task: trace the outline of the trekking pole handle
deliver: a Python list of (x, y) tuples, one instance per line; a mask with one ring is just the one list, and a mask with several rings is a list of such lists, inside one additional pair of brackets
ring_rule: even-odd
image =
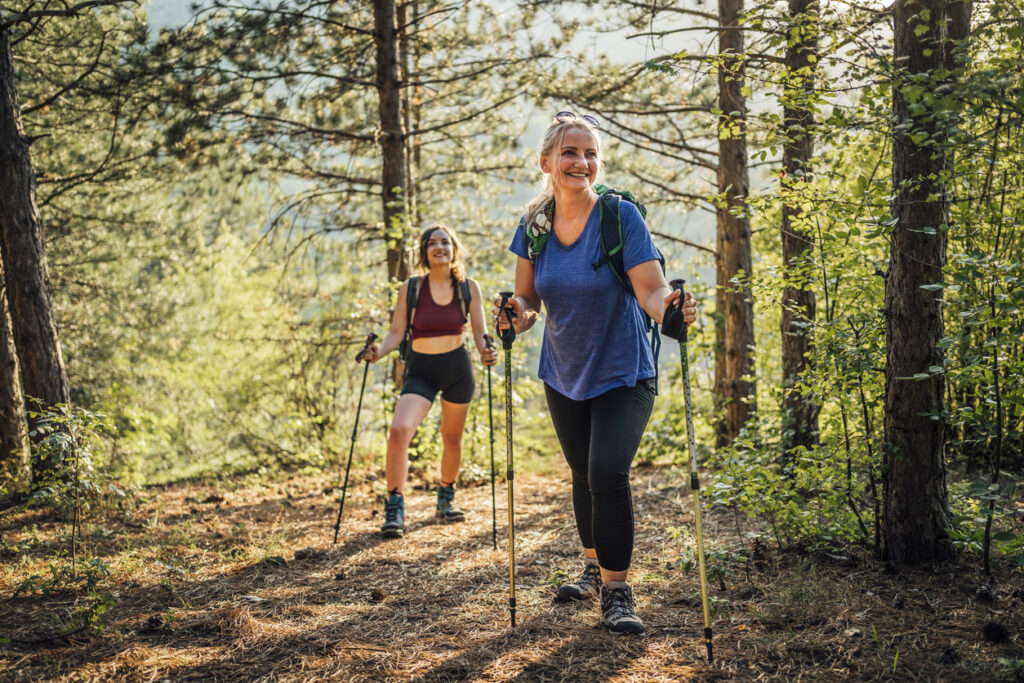
[[(673, 290), (677, 290), (681, 293), (676, 303), (676, 308), (681, 310), (685, 300), (685, 289), (684, 291), (685, 279), (677, 278), (670, 281), (669, 285)], [(687, 326), (684, 319), (682, 326), (680, 341), (685, 342), (687, 341)]]
[(377, 335), (374, 333), (370, 333), (367, 337), (363, 346), (357, 354), (355, 361), (360, 362), (364, 353), (368, 350), (371, 344), (377, 339)]
[(485, 333), (483, 336), (485, 344), (485, 348), (490, 349), (494, 349), (494, 338), (490, 335)]
[(503, 344), (504, 349), (511, 349), (513, 343), (516, 337), (516, 333), (513, 323), (513, 313), (507, 306), (508, 300), (513, 296), (513, 292), (509, 291), (503, 291), (499, 293), (501, 298), (500, 309), (505, 315), (509, 325), (507, 329), (503, 330), (496, 327), (497, 333)]

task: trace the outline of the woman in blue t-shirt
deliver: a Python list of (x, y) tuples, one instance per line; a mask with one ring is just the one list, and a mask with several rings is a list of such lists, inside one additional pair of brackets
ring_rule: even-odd
[[(572, 472), (572, 497), (577, 529), (584, 549), (585, 567), (578, 581), (559, 587), (555, 601), (568, 602), (600, 597), (603, 625), (615, 634), (643, 634), (644, 626), (635, 613), (632, 592), (627, 580), (633, 544), (634, 525), (628, 473), (653, 407), (656, 370), (645, 332), (644, 312), (660, 324), (667, 306), (677, 305), (679, 293), (668, 287), (646, 224), (634, 205), (622, 200), (620, 209), (623, 244), (623, 264), (634, 293), (628, 292), (607, 264), (597, 267), (602, 258), (598, 197), (593, 188), (602, 166), (597, 120), (562, 111), (549, 123), (539, 149), (539, 166), (544, 175), (543, 191), (529, 203), (509, 248), (518, 256), (514, 296), (508, 300), (517, 333), (526, 332), (536, 321), (543, 304), (547, 312), (539, 369), (555, 431)], [(687, 325), (695, 320), (695, 304), (688, 294), (682, 308)], [(539, 253), (532, 238), (544, 234), (549, 237)], [(503, 315), (499, 317), (496, 300), (494, 314), (499, 327), (508, 327)]]

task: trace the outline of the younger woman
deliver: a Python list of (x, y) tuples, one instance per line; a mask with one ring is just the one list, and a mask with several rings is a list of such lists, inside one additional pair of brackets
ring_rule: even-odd
[[(465, 310), (460, 293), (468, 282), (470, 319), (475, 343), (484, 365), (494, 365), (497, 351), (486, 347), (484, 340), (485, 327), (481, 293), (476, 282), (466, 277), (461, 255), (462, 247), (453, 230), (445, 225), (435, 225), (422, 232), (419, 245), (419, 268), (423, 275), (418, 281), (417, 301), (412, 310), (411, 350), (408, 356), (405, 380), (396, 406), (387, 444), (386, 469), (388, 495), (381, 535), (386, 538), (402, 537), (405, 530), (404, 491), (408, 476), (408, 449), (415, 431), (427, 414), (437, 393), (441, 394), (441, 432), (443, 445), (436, 515), (444, 521), (463, 521), (464, 513), (454, 505), (455, 483), (458, 477), (462, 448), (462, 434), (474, 388), (470, 357), (463, 341)], [(390, 329), (379, 345), (372, 344), (361, 358), (375, 362), (397, 348), (405, 336), (410, 280), (401, 286)]]
[[(644, 312), (660, 324), (667, 306), (677, 305), (679, 294), (667, 285), (648, 229), (636, 206), (623, 199), (619, 205), (624, 267), (632, 291), (618, 280), (602, 251), (600, 220), (604, 210), (593, 187), (602, 165), (596, 119), (561, 111), (548, 126), (539, 149), (539, 166), (544, 175), (544, 189), (528, 206), (509, 248), (518, 256), (514, 295), (508, 302), (516, 332), (526, 332), (536, 321), (543, 304), (547, 311), (539, 368), (553, 425), (572, 473), (572, 499), (578, 533), (583, 546), (585, 565), (579, 580), (559, 587), (555, 601), (564, 602), (600, 598), (603, 625), (613, 634), (644, 634), (644, 626), (635, 612), (632, 590), (627, 581), (635, 532), (628, 472), (654, 405), (656, 369), (645, 331)], [(689, 294), (682, 308), (687, 325), (695, 319), (695, 305)], [(507, 320), (495, 303), (496, 324), (505, 329)]]

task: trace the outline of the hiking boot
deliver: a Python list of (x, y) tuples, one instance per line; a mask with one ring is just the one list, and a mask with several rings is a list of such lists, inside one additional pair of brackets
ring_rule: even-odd
[(384, 538), (399, 538), (403, 536), (405, 531), (404, 522), (405, 513), (404, 504), (404, 497), (400, 494), (394, 491), (388, 498), (385, 505), (385, 521), (381, 528), (380, 534)]
[(601, 586), (600, 594), (602, 613), (601, 625), (608, 629), (614, 635), (643, 635), (645, 631), (643, 624), (635, 612), (631, 586), (624, 582), (612, 581)]
[(463, 511), (454, 505), (454, 501), (455, 489), (454, 484), (447, 486), (438, 486), (437, 491), (437, 503), (436, 516), (446, 522), (460, 522), (464, 520), (465, 516)]
[(585, 568), (576, 582), (560, 586), (553, 601), (561, 603), (575, 602), (592, 599), (598, 597), (601, 584), (600, 568), (597, 559), (586, 558)]

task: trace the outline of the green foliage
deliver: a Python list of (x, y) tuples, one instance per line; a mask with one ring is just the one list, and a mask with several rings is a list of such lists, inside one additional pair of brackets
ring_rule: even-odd
[(82, 562), (72, 563), (65, 557), (59, 557), (47, 564), (48, 575), (32, 574), (15, 588), (14, 596), (26, 595), (30, 596), (35, 595), (50, 596), (63, 594), (67, 591), (93, 593), (110, 577), (110, 569), (101, 558), (90, 558)]
[(61, 404), (41, 412), (29, 411), (29, 417), (36, 423), (31, 435), (35, 441), (32, 450), (33, 471), (37, 473), (27, 504), (48, 507), (65, 517), (78, 519), (88, 513), (94, 503), (112, 499), (124, 503), (130, 502), (131, 491), (119, 484), (105, 468), (113, 435), (113, 430), (106, 416), (83, 408)]
[[(1024, 528), (1016, 518), (1019, 512), (1013, 505), (1017, 491), (1015, 476), (1004, 471), (1002, 483), (994, 484), (982, 481), (969, 481), (957, 482), (950, 486), (951, 506), (954, 513), (951, 533), (955, 546), (963, 552), (981, 558), (985, 552), (986, 535), (997, 557), (1009, 557), (1019, 568), (1024, 568)], [(990, 528), (994, 525), (1001, 530), (991, 533)]]

